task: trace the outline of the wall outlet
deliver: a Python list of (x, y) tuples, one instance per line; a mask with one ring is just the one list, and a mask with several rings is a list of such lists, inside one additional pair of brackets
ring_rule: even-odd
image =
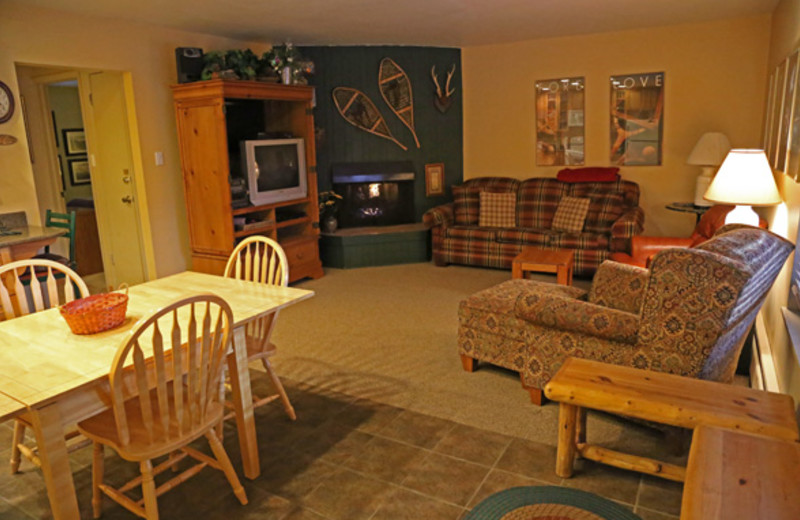
[(164, 162), (163, 152), (159, 151), (158, 151), (154, 153), (155, 159), (155, 165), (157, 166), (161, 166), (165, 163)]

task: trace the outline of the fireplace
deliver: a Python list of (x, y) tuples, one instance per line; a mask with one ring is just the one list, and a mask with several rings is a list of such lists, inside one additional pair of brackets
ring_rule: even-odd
[(414, 166), (410, 161), (395, 162), (345, 163), (332, 165), (332, 181), (334, 190), (343, 197), (338, 214), (339, 228), (379, 226), (389, 226), (414, 222)]

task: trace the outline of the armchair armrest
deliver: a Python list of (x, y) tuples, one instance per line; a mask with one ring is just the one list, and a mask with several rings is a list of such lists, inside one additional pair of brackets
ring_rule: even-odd
[(631, 238), (632, 252), (632, 256), (635, 258), (647, 259), (659, 251), (672, 247), (687, 248), (692, 246), (693, 242), (693, 238), (667, 237), (644, 236), (638, 235)]
[(454, 220), (454, 214), (453, 203), (449, 203), (432, 208), (424, 213), (423, 218), (423, 222), (429, 229), (431, 228), (440, 227), (445, 228), (453, 224)]
[(644, 268), (608, 260), (600, 265), (594, 277), (588, 297), (590, 303), (638, 315), (640, 312), (650, 272)]
[(611, 230), (610, 251), (622, 251), (627, 252), (631, 250), (631, 237), (642, 232), (644, 224), (644, 214), (643, 209), (637, 206), (628, 210), (615, 221), (612, 225)]
[(541, 291), (528, 291), (519, 296), (515, 304), (515, 315), (519, 318), (541, 326), (573, 333), (580, 333), (606, 340), (636, 344), (640, 321), (638, 315), (591, 303), (560, 294)]

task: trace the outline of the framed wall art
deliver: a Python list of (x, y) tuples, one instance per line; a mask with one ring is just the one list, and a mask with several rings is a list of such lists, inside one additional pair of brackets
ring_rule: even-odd
[(769, 149), (765, 150), (771, 165), (775, 168), (777, 167), (778, 154), (777, 151), (779, 140), (781, 116), (783, 107), (783, 94), (785, 86), (787, 60), (784, 60), (776, 69), (774, 73), (775, 83), (773, 90), (773, 100), (768, 118), (770, 140)]
[(796, 52), (787, 59), (786, 68), (786, 76), (783, 91), (781, 97), (781, 103), (782, 107), (779, 115), (780, 121), (779, 130), (777, 137), (775, 168), (786, 173), (787, 154), (788, 150), (794, 105), (795, 91), (797, 90), (798, 68), (798, 53)]
[(68, 159), (68, 166), (71, 184), (76, 185), (89, 184), (91, 181), (90, 172), (88, 164), (88, 158), (82, 158)]
[(536, 81), (536, 165), (543, 166), (584, 165), (584, 94), (585, 82), (583, 77), (571, 77)]
[(69, 156), (86, 154), (87, 150), (84, 129), (62, 129), (65, 153)]
[(611, 76), (610, 145), (610, 164), (632, 166), (637, 165), (648, 166), (661, 165), (664, 104), (664, 72)]
[(426, 190), (426, 195), (427, 197), (444, 195), (444, 164), (442, 163), (425, 164)]

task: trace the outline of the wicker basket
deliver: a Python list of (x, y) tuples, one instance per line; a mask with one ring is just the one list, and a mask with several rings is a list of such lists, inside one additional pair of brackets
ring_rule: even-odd
[(125, 319), (128, 301), (127, 288), (125, 294), (117, 293), (109, 293), (93, 295), (70, 302), (60, 307), (61, 314), (74, 334), (84, 335), (98, 333), (121, 325)]

